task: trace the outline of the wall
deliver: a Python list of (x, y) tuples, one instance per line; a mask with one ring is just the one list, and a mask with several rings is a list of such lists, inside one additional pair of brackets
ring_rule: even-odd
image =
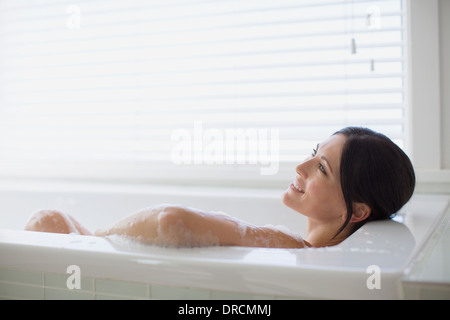
[(449, 94), (450, 80), (450, 66), (448, 58), (450, 51), (450, 24), (447, 18), (450, 13), (450, 0), (405, 0), (408, 9), (406, 18), (407, 32), (408, 67), (407, 114), (408, 123), (407, 128), (409, 132), (407, 144), (415, 169), (417, 179), (416, 192), (423, 193), (450, 193), (450, 98)]
[(442, 138), (441, 142), (442, 148), (442, 164), (444, 169), (450, 169), (450, 57), (450, 21), (448, 17), (450, 16), (450, 1), (446, 0), (439, 0), (439, 33), (440, 55), (440, 82), (441, 104), (441, 126)]

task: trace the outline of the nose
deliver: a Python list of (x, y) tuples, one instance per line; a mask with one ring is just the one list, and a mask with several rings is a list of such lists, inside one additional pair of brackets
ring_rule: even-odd
[(298, 165), (296, 167), (296, 172), (305, 179), (308, 177), (312, 162), (313, 158), (308, 158)]

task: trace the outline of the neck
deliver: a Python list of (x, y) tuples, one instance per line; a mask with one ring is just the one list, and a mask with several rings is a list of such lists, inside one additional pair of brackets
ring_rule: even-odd
[(337, 245), (348, 237), (348, 226), (340, 233), (335, 237), (335, 236), (342, 224), (334, 223), (330, 223), (326, 224), (312, 220), (313, 219), (308, 219), (307, 228), (305, 237), (307, 242), (311, 244), (314, 247), (321, 247)]

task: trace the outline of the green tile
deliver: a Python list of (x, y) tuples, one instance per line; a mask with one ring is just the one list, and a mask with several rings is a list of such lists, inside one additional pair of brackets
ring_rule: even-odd
[(143, 283), (128, 282), (109, 279), (95, 279), (95, 290), (97, 294), (102, 293), (112, 295), (116, 295), (124, 297), (139, 298), (148, 298), (148, 285)]
[(17, 299), (43, 299), (44, 297), (43, 288), (38, 286), (30, 286), (21, 284), (9, 283), (0, 282), (0, 298)]
[(95, 299), (98, 300), (133, 300), (137, 298), (129, 297), (119, 296), (115, 295), (99, 294), (95, 294)]
[(80, 290), (73, 289), (75, 290), (54, 289), (50, 288), (45, 288), (44, 291), (46, 300), (90, 300), (94, 299), (94, 293)]
[(211, 291), (211, 299), (218, 300), (272, 300), (275, 298), (272, 296), (260, 295), (248, 293), (233, 292), (217, 291)]
[(42, 285), (42, 279), (43, 277), (41, 272), (27, 271), (15, 269), (0, 268), (0, 281), (28, 284), (31, 285)]
[[(67, 286), (67, 281), (71, 274), (58, 274), (46, 273), (44, 276), (44, 286), (46, 287), (53, 288), (68, 289)], [(93, 291), (93, 278), (87, 277), (81, 277), (80, 282), (80, 290), (87, 291)], [(75, 289), (73, 290), (77, 290), (79, 289)]]
[(210, 295), (209, 290), (192, 288), (186, 288), (166, 286), (156, 285), (151, 285), (151, 299), (172, 300), (202, 300), (209, 299)]
[(450, 300), (450, 286), (445, 289), (446, 288), (440, 288), (431, 286), (427, 288), (422, 288), (420, 292), (422, 294), (421, 295), (420, 299), (425, 300)]

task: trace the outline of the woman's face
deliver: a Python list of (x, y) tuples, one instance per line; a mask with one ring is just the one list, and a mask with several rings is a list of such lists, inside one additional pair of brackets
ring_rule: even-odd
[(331, 222), (333, 219), (341, 224), (347, 215), (347, 211), (340, 183), (340, 161), (342, 151), (346, 138), (343, 134), (337, 134), (330, 137), (318, 145), (313, 151), (311, 155), (296, 167), (296, 175), (289, 187), (283, 194), (282, 199), (285, 205), (313, 220), (320, 222)]

